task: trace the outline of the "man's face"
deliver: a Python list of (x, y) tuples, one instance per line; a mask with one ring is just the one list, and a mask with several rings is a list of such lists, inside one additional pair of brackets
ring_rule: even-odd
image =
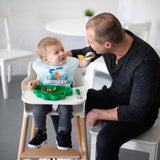
[(89, 30), (86, 30), (87, 42), (87, 44), (91, 46), (96, 52), (100, 54), (108, 52), (107, 51), (107, 50), (105, 46), (105, 44), (101, 44), (94, 40), (94, 33), (91, 29), (87, 29)]

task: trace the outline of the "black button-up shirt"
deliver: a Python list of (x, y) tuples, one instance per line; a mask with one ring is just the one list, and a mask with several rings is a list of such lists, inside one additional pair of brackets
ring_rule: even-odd
[(130, 35), (134, 38), (133, 43), (128, 51), (123, 57), (118, 60), (118, 64), (116, 64), (116, 57), (113, 53), (97, 54), (91, 47), (87, 47), (82, 49), (76, 50), (72, 50), (73, 57), (75, 57), (79, 54), (85, 55), (89, 51), (93, 51), (96, 55), (95, 59), (102, 55), (104, 59), (109, 72), (112, 78), (112, 82), (111, 86), (108, 90), (110, 95), (115, 103), (115, 106), (119, 107), (117, 111), (118, 113), (118, 117), (119, 121), (130, 122), (134, 122), (149, 121), (154, 119), (157, 117), (159, 104), (157, 104), (158, 98), (158, 94), (160, 90), (160, 61), (159, 57), (152, 47), (141, 39), (136, 36), (132, 33), (128, 31), (125, 32)]

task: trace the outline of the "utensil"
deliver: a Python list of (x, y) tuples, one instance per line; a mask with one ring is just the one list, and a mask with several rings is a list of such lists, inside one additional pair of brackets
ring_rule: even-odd
[(77, 98), (82, 99), (82, 97), (79, 89), (75, 89), (77, 96)]

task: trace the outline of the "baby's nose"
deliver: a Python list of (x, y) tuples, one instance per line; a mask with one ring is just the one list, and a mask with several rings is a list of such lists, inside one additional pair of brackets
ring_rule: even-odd
[(63, 52), (62, 50), (60, 53), (61, 56), (65, 54), (64, 50)]

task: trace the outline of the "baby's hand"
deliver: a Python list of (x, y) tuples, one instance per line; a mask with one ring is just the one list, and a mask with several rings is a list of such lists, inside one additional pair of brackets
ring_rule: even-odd
[(79, 67), (82, 67), (80, 68), (88, 66), (91, 61), (91, 59), (95, 58), (95, 54), (92, 52), (88, 52), (85, 57), (84, 59), (79, 61)]
[(32, 82), (31, 80), (28, 84), (28, 88), (33, 89), (34, 89), (35, 85), (36, 85), (36, 81), (34, 79)]

